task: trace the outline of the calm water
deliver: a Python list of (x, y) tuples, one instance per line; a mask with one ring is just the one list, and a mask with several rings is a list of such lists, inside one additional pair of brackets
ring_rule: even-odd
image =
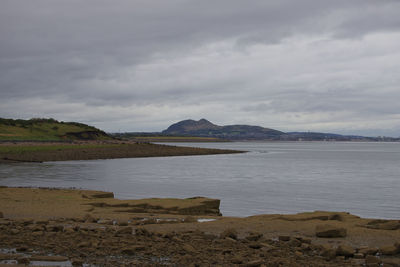
[(244, 154), (202, 156), (125, 159), (58, 162), (49, 162), (41, 164), (24, 163), (18, 164), (0, 164), (0, 185), (17, 186), (73, 187), (111, 191), (119, 198), (178, 197), (204, 196), (222, 199), (221, 208), (223, 214), (227, 216), (246, 216), (267, 213), (292, 213), (317, 210), (346, 211), (363, 217), (400, 219), (400, 143), (362, 143), (296, 142), (290, 143), (237, 142), (233, 143), (205, 143), (175, 144), (181, 145), (205, 147), (228, 148), (250, 151)]

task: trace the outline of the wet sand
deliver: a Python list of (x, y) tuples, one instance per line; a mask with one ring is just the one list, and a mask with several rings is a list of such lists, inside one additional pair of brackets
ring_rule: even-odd
[[(291, 215), (261, 215), (244, 218), (220, 217), (219, 200), (205, 198), (122, 200), (114, 199), (112, 193), (86, 190), (31, 188), (0, 188), (0, 226), (0, 262), (7, 259), (22, 263), (32, 261), (36, 258), (52, 255), (80, 267), (83, 263), (101, 266), (156, 266), (160, 265), (179, 266), (364, 266), (378, 266), (382, 263), (386, 266), (400, 266), (400, 220), (387, 220), (365, 219), (346, 213), (338, 212), (316, 212)], [(15, 254), (3, 249), (16, 249)]]

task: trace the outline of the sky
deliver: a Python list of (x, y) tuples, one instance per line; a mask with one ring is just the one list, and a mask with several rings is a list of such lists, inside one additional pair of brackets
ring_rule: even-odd
[(0, 117), (28, 119), (34, 117), (54, 118), (58, 120), (88, 123), (109, 132), (160, 131), (181, 120), (205, 118), (218, 125), (241, 124), (258, 125), (283, 131), (310, 131), (400, 137), (400, 0), (245, 0), (140, 0), (0, 0)]

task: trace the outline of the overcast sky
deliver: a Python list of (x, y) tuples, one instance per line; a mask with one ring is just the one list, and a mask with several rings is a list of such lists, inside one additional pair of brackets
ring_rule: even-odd
[(315, 131), (348, 134), (400, 136), (400, 0), (262, 0), (258, 1), (246, 0), (141, 0), (0, 0), (0, 117), (15, 118), (50, 117), (60, 120), (88, 123), (108, 131), (159, 131), (180, 120), (205, 118), (219, 125), (238, 124), (259, 125), (284, 131)]

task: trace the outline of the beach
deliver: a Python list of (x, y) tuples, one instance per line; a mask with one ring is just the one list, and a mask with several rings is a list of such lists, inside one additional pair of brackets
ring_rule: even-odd
[(121, 200), (115, 199), (113, 193), (107, 192), (73, 189), (0, 187), (0, 261), (24, 264), (41, 260), (53, 262), (57, 267), (57, 261), (76, 266), (91, 264), (98, 266), (154, 266), (161, 265), (184, 266), (363, 266), (378, 266), (382, 263), (386, 266), (398, 266), (400, 262), (400, 220), (388, 220), (366, 219), (342, 212), (314, 212), (289, 215), (270, 214), (241, 218), (220, 216), (219, 200), (206, 198)]

